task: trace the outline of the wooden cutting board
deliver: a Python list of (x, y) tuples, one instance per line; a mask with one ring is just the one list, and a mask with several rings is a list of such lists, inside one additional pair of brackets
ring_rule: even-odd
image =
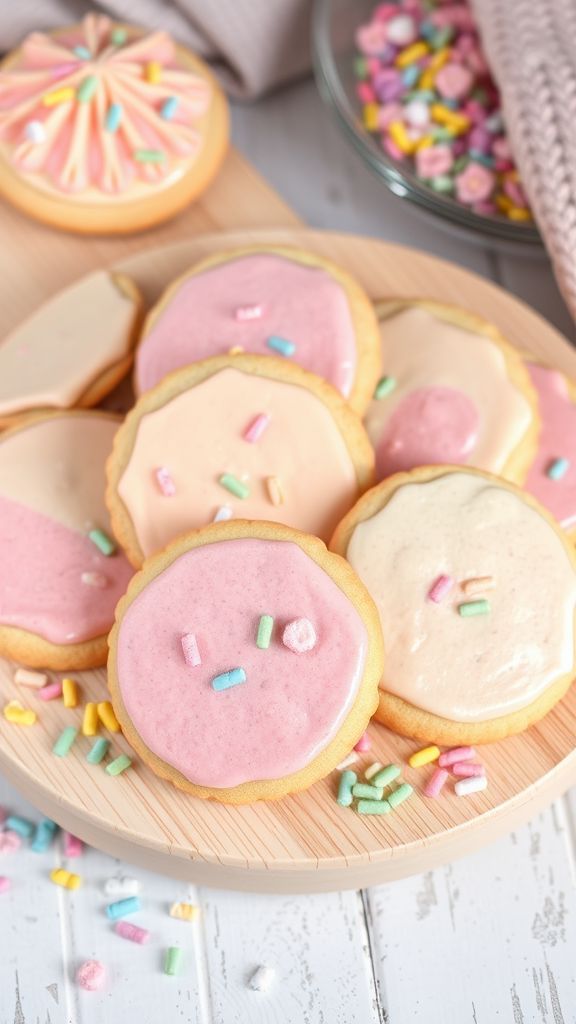
[[(18, 728), (0, 718), (0, 770), (31, 801), (61, 825), (109, 853), (177, 877), (220, 887), (285, 892), (357, 888), (419, 872), (468, 852), (522, 823), (576, 780), (576, 687), (544, 721), (523, 735), (481, 749), (489, 778), (488, 790), (469, 799), (457, 799), (450, 791), (434, 802), (417, 795), (388, 817), (368, 819), (335, 804), (337, 773), (302, 794), (274, 803), (235, 807), (200, 801), (171, 788), (136, 760), (134, 768), (116, 780), (84, 760), (89, 741), (81, 738), (65, 760), (52, 757), (51, 746), (65, 725), (80, 723), (81, 710), (65, 710), (59, 701), (44, 704), (25, 690), (25, 701), (39, 710), (39, 722), (32, 728)], [(289, 209), (236, 153), (200, 204), (169, 226), (130, 239), (83, 239), (54, 233), (4, 210), (12, 244), (0, 253), (0, 308), (6, 330), (57, 289), (95, 267), (113, 265), (134, 276), (150, 304), (169, 281), (191, 263), (220, 248), (265, 241), (297, 245), (332, 258), (354, 274), (373, 298), (416, 295), (459, 303), (495, 322), (513, 343), (576, 376), (576, 355), (558, 332), (527, 307), (491, 283), (457, 267), (418, 252), (364, 238), (303, 230)], [(361, 760), (404, 761), (415, 745), (377, 725), (371, 725), (372, 751)], [(85, 699), (103, 699), (106, 691), (105, 670), (77, 674)], [(24, 698), (12, 680), (14, 665), (0, 661), (0, 699)], [(405, 769), (404, 776), (420, 790), (429, 769)], [(121, 737), (113, 747), (130, 750)]]

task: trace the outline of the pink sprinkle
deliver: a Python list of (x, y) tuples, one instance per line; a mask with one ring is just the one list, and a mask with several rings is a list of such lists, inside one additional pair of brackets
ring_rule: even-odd
[(520, 183), (511, 178), (504, 179), (503, 188), (504, 192), (516, 206), (523, 208), (527, 208), (528, 205), (525, 193)]
[(392, 139), (384, 135), (382, 139), (382, 144), (388, 156), (390, 156), (393, 160), (402, 161), (404, 158), (404, 154), (402, 151)]
[(0, 833), (0, 853), (3, 853), (7, 854), (15, 852), (22, 846), (22, 839), (16, 832), (9, 830)]
[(440, 754), (438, 761), (439, 766), (443, 768), (449, 767), (459, 762), (470, 761), (475, 755), (475, 751), (473, 747), (467, 746), (463, 746), (450, 749)]
[(262, 317), (262, 307), (256, 304), (254, 305), (242, 306), (237, 308), (235, 314), (237, 321), (248, 321), (258, 319)]
[(49, 701), (61, 697), (62, 693), (62, 683), (58, 681), (47, 685), (38, 690), (37, 695), (39, 698), (45, 701)]
[(199, 666), (202, 662), (202, 661), (199, 651), (195, 634), (191, 633), (186, 633), (181, 638), (181, 643), (185, 661), (188, 666), (195, 667)]
[(254, 443), (259, 440), (262, 435), (269, 425), (270, 418), (267, 414), (261, 413), (253, 420), (247, 428), (243, 436), (244, 440), (250, 443)]
[(376, 95), (371, 85), (367, 82), (363, 81), (356, 86), (357, 95), (361, 102), (365, 104), (375, 102), (376, 98)]
[(0, 894), (7, 892), (11, 887), (11, 882), (9, 878), (5, 876), (0, 876)]
[(63, 848), (64, 856), (68, 858), (76, 858), (82, 855), (84, 846), (83, 842), (79, 838), (68, 832), (64, 832), (63, 843)]
[(79, 61), (74, 63), (69, 63), (56, 66), (50, 70), (51, 77), (55, 79), (61, 78), (72, 73), (78, 69)]
[(493, 172), (479, 163), (471, 162), (462, 172), (455, 177), (455, 182), (457, 197), (462, 203), (471, 205), (488, 199), (494, 187), (496, 179)]
[(107, 577), (102, 573), (89, 571), (91, 572), (83, 572), (81, 576), (81, 582), (86, 585), (94, 587), (99, 589), (103, 589), (107, 587), (108, 582)]
[(126, 920), (120, 920), (115, 925), (115, 932), (122, 937), (138, 944), (146, 944), (150, 938), (150, 932)]
[(317, 641), (316, 633), (312, 624), (308, 618), (301, 618), (292, 621), (287, 624), (283, 632), (282, 639), (283, 644), (294, 653), (304, 653), (313, 649)]
[(435, 80), (435, 87), (444, 99), (460, 100), (467, 94), (470, 89), (473, 82), (473, 77), (472, 73), (468, 68), (456, 63), (448, 63), (437, 72)]
[(106, 973), (104, 965), (99, 960), (88, 960), (81, 965), (76, 974), (76, 981), (81, 988), (87, 991), (96, 991), (101, 989), (104, 985)]
[(416, 169), (419, 176), (426, 179), (432, 178), (446, 174), (451, 168), (454, 162), (451, 148), (445, 145), (434, 145), (418, 150), (415, 155)]
[(454, 775), (460, 777), (479, 777), (485, 775), (485, 769), (483, 764), (472, 762), (458, 762), (452, 765), (451, 770)]
[(446, 597), (453, 587), (453, 580), (450, 576), (444, 575), (440, 575), (433, 584), (428, 593), (428, 599), (435, 603), (439, 603)]
[(433, 798), (437, 798), (445, 784), (449, 774), (445, 768), (438, 767), (435, 770), (424, 790), (424, 794), (428, 797)]
[(369, 737), (368, 732), (365, 732), (354, 747), (354, 750), (360, 752), (365, 752), (371, 749), (371, 741)]
[(156, 480), (160, 491), (163, 495), (168, 497), (176, 495), (176, 487), (172, 477), (169, 471), (166, 467), (158, 467), (155, 471)]
[(381, 23), (377, 22), (362, 26), (357, 29), (355, 38), (356, 44), (361, 53), (366, 56), (376, 56), (381, 52), (387, 40), (387, 34), (386, 27)]

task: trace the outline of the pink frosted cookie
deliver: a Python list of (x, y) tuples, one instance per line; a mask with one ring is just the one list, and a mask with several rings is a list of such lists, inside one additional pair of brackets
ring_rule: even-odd
[(0, 653), (29, 665), (60, 669), (79, 669), (105, 664), (107, 652), (107, 634), (113, 622), (115, 606), (133, 572), (110, 538), (111, 530), (104, 500), (105, 480), (104, 468), (119, 421), (106, 413), (76, 411), (30, 417), (19, 426), (0, 435), (0, 645)]
[[(108, 677), (116, 714), (128, 739), (145, 762), (158, 774), (197, 796), (235, 803), (277, 798), (308, 787), (334, 769), (360, 738), (376, 706), (383, 659), (382, 641), (376, 609), (359, 579), (343, 559), (328, 552), (322, 541), (278, 524), (233, 522), (216, 524), (180, 538), (138, 572), (116, 611), (116, 624), (111, 632)], [(298, 637), (298, 651), (286, 642), (287, 634)], [(302, 645), (304, 619), (310, 624)]]
[(115, 534), (135, 566), (185, 531), (231, 517), (282, 522), (328, 540), (338, 521), (372, 480), (374, 455), (360, 421), (331, 386), (293, 364), (279, 359), (240, 355), (206, 360), (169, 375), (156, 388), (142, 396), (118, 432), (108, 467), (107, 501)]
[(21, 209), (40, 220), (75, 232), (118, 233), (140, 229), (164, 220), (184, 207), (205, 188), (217, 171), (225, 152), (228, 136), (227, 102), (209, 68), (189, 51), (175, 44), (165, 31), (146, 32), (133, 26), (114, 24), (106, 15), (91, 13), (81, 23), (47, 33), (33, 32), (0, 66), (0, 192)]
[(258, 246), (209, 256), (171, 285), (148, 316), (137, 352), (135, 367), (135, 389), (138, 394), (156, 385), (168, 372), (209, 357), (237, 351), (280, 357), (300, 365), (328, 381), (347, 398), (353, 409), (361, 414), (369, 403), (380, 369), (378, 326), (370, 301), (358, 284), (345, 272), (327, 260), (296, 248), (277, 246)]
[(378, 304), (383, 356), (383, 375), (363, 420), (375, 450), (377, 477), (382, 479), (396, 472), (434, 464), (469, 465), (492, 472), (522, 484), (536, 450), (539, 422), (536, 396), (519, 354), (504, 339), (493, 325), (460, 308), (423, 300), (393, 300)]
[(576, 386), (560, 372), (542, 365), (529, 362), (527, 368), (538, 396), (539, 410), (542, 424), (537, 453), (525, 481), (524, 487), (537, 498), (572, 536), (576, 535)]

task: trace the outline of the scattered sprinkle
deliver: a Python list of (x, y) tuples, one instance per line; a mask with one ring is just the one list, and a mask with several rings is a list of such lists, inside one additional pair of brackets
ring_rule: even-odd
[(267, 991), (271, 986), (275, 977), (275, 972), (272, 967), (265, 965), (260, 965), (251, 976), (248, 981), (248, 987), (255, 991)]
[(337, 799), (338, 805), (345, 807), (351, 806), (353, 799), (353, 788), (358, 781), (356, 772), (349, 770), (344, 770), (340, 776)]
[(200, 655), (196, 638), (195, 633), (186, 633), (181, 638), (181, 644), (185, 662), (189, 667), (196, 667), (203, 663)]
[(124, 876), (119, 877), (114, 877), (107, 879), (103, 887), (104, 894), (108, 896), (132, 896), (137, 895), (140, 891), (140, 884), (138, 880), (132, 877)]
[(81, 45), (77, 45), (73, 47), (73, 53), (82, 60), (90, 60), (92, 56), (91, 51), (85, 46)]
[(18, 668), (14, 675), (14, 682), (17, 684), (26, 686), (38, 689), (44, 686), (48, 682), (48, 678), (47, 674), (34, 671), (22, 668)]
[(73, 890), (77, 890), (82, 885), (82, 877), (63, 868), (58, 868), (50, 871), (50, 878), (53, 883), (63, 888)]
[(145, 80), (151, 84), (158, 84), (161, 79), (162, 69), (161, 64), (157, 61), (149, 61), (145, 67)]
[(20, 849), (22, 845), (22, 839), (19, 834), (12, 830), (7, 829), (4, 831), (0, 831), (0, 854), (8, 854), (13, 853)]
[(489, 614), (490, 610), (490, 603), (485, 599), (480, 599), (462, 603), (458, 607), (458, 612), (461, 617), (470, 617)]
[(383, 796), (383, 788), (373, 785), (362, 783), (356, 783), (352, 788), (352, 794), (354, 798), (359, 798), (371, 800), (381, 800)]
[(118, 776), (131, 767), (132, 762), (130, 757), (125, 754), (121, 754), (106, 766), (105, 771), (110, 775), (114, 777)]
[(107, 557), (113, 555), (116, 550), (116, 544), (104, 531), (98, 528), (89, 530), (88, 537), (101, 553)]
[(475, 751), (473, 747), (469, 746), (451, 748), (440, 755), (438, 761), (439, 767), (449, 767), (456, 763), (468, 761), (472, 760), (475, 755)]
[(106, 915), (110, 920), (115, 921), (130, 914), (139, 912), (141, 909), (141, 904), (140, 899), (136, 896), (132, 896), (113, 902), (106, 907)]
[(228, 473), (223, 473), (219, 478), (220, 485), (237, 497), (241, 499), (245, 499), (249, 497), (250, 491), (248, 485), (232, 474)]
[(24, 132), (26, 139), (34, 144), (41, 144), (46, 141), (46, 132), (43, 122), (36, 120), (32, 120), (25, 125)]
[(366, 730), (355, 745), (354, 750), (361, 752), (368, 752), (371, 748), (371, 741), (368, 733)]
[(453, 587), (453, 579), (447, 575), (440, 575), (433, 583), (427, 595), (429, 600), (435, 603), (439, 603), (446, 597)]
[(362, 799), (358, 801), (357, 808), (358, 813), (362, 815), (382, 815), (390, 813), (392, 808), (388, 800), (368, 800)]
[(123, 108), (121, 104), (117, 102), (111, 104), (107, 111), (105, 119), (105, 130), (111, 133), (115, 133), (119, 127), (123, 116)]
[(548, 467), (546, 472), (548, 477), (553, 480), (557, 481), (563, 478), (570, 466), (570, 460), (564, 457), (560, 457), (553, 460)]
[(312, 623), (309, 619), (302, 617), (288, 623), (285, 627), (282, 636), (282, 642), (288, 649), (294, 653), (299, 654), (308, 652), (314, 648), (317, 642), (317, 637), (316, 632)]
[(64, 678), (62, 681), (63, 701), (65, 708), (75, 708), (78, 703), (78, 689), (76, 681), (70, 678)]
[(247, 677), (245, 671), (242, 667), (236, 667), (226, 672), (219, 674), (212, 679), (211, 686), (214, 691), (219, 692), (226, 690), (237, 685), (245, 682)]
[(78, 858), (83, 854), (84, 844), (79, 838), (70, 833), (65, 831), (63, 834), (63, 853), (66, 858)]
[(11, 888), (11, 884), (10, 879), (5, 876), (0, 876), (0, 894), (7, 892)]
[(81, 988), (87, 991), (97, 991), (103, 988), (106, 978), (106, 973), (104, 965), (99, 960), (87, 960), (78, 969), (76, 976), (76, 981)]
[(397, 789), (392, 791), (387, 798), (390, 805), (394, 810), (397, 807), (411, 796), (413, 792), (413, 787), (407, 783), (402, 783)]
[(365, 770), (364, 774), (364, 778), (368, 781), (370, 781), (382, 770), (383, 766), (380, 762), (374, 762)]
[(12, 724), (23, 726), (31, 726), (35, 724), (37, 720), (37, 715), (33, 710), (24, 708), (19, 701), (13, 700), (4, 705), (3, 713), (6, 720)]
[(485, 790), (488, 784), (488, 781), (485, 775), (472, 777), (462, 778), (455, 784), (455, 792), (457, 796), (461, 797)]
[(176, 112), (180, 102), (178, 96), (170, 96), (163, 103), (160, 110), (160, 116), (165, 120), (171, 120)]
[(381, 787), (385, 787), (389, 785), (401, 775), (401, 771), (400, 767), (394, 764), (389, 764), (371, 778), (372, 784)]
[(410, 767), (417, 768), (428, 764), (436, 760), (440, 754), (439, 748), (435, 745), (431, 745), (416, 752), (411, 755), (408, 760)]
[(485, 772), (485, 769), (483, 764), (475, 762), (456, 762), (451, 767), (451, 771), (454, 776), (463, 778), (484, 776)]
[(359, 758), (356, 752), (353, 751), (346, 757), (336, 766), (336, 770), (342, 771), (351, 765), (358, 762)]
[(81, 582), (86, 585), (99, 589), (105, 589), (108, 584), (108, 579), (103, 573), (91, 571), (81, 573)]
[(120, 725), (114, 711), (113, 706), (110, 701), (105, 701), (97, 703), (97, 714), (104, 727), (110, 731), (116, 733), (120, 731)]
[(439, 795), (448, 778), (449, 772), (444, 768), (437, 767), (424, 789), (425, 796), (432, 798), (437, 798)]
[(140, 148), (134, 151), (133, 156), (134, 160), (139, 163), (151, 163), (155, 164), (164, 162), (165, 158), (165, 153), (161, 150)]
[(181, 972), (183, 959), (183, 950), (178, 947), (170, 947), (166, 950), (164, 965), (164, 973), (169, 976), (176, 976)]
[(274, 506), (278, 506), (282, 505), (284, 501), (284, 497), (281, 485), (278, 476), (270, 476), (266, 478), (266, 486), (269, 499)]
[(110, 741), (103, 737), (99, 737), (95, 742), (86, 756), (88, 763), (95, 765), (100, 764), (106, 755), (110, 745)]
[(62, 697), (62, 683), (58, 681), (47, 685), (38, 690), (37, 696), (44, 701), (48, 701)]
[(165, 467), (159, 467), (154, 470), (154, 475), (159, 489), (162, 495), (168, 497), (174, 496), (176, 493), (176, 487), (169, 470)]
[(74, 99), (75, 95), (75, 90), (71, 87), (64, 87), (46, 94), (45, 94), (42, 101), (45, 106), (53, 106), (65, 102), (67, 102)]
[(93, 98), (98, 86), (98, 80), (96, 76), (87, 76), (80, 84), (76, 92), (76, 95), (79, 102), (88, 102)]
[(468, 596), (480, 593), (482, 593), (495, 587), (495, 579), (491, 576), (484, 576), (482, 577), (476, 577), (465, 580), (461, 584), (462, 591)]
[(95, 702), (87, 702), (84, 709), (82, 724), (82, 732), (84, 736), (90, 737), (97, 734), (99, 726), (99, 719), (97, 705)]
[(130, 922), (124, 920), (120, 920), (115, 923), (114, 929), (116, 933), (123, 938), (141, 945), (146, 944), (150, 938), (150, 932), (146, 929), (140, 927)]
[(257, 415), (247, 428), (243, 435), (244, 440), (250, 443), (254, 443), (258, 441), (267, 428), (270, 422), (270, 417), (266, 414), (262, 413)]
[(122, 28), (118, 27), (111, 30), (111, 41), (113, 45), (118, 46), (122, 46), (126, 42), (127, 38), (127, 31)]
[(185, 902), (174, 902), (169, 909), (169, 915), (173, 918), (180, 920), (191, 922), (195, 920), (199, 917), (200, 911), (199, 907)]
[(271, 336), (267, 339), (266, 343), (269, 348), (274, 351), (285, 357), (290, 357), (296, 352), (296, 346), (294, 342), (285, 339), (277, 336)]
[(78, 735), (78, 729), (72, 726), (68, 726), (63, 731), (54, 745), (51, 752), (56, 756), (63, 757), (67, 756)]
[(374, 399), (379, 400), (387, 396), (393, 392), (397, 384), (396, 378), (389, 376), (383, 376), (377, 383), (374, 393)]
[(226, 521), (233, 517), (233, 510), (228, 506), (224, 505), (219, 507), (214, 517), (213, 522), (217, 522)]
[(256, 646), (260, 649), (265, 650), (269, 648), (274, 624), (274, 618), (269, 615), (265, 614), (260, 617), (257, 631)]
[(30, 839), (34, 833), (36, 827), (33, 822), (20, 816), (14, 815), (10, 815), (5, 819), (4, 826), (6, 830), (16, 834), (22, 839)]
[(262, 309), (261, 305), (255, 304), (253, 305), (249, 305), (237, 307), (235, 314), (236, 321), (248, 321), (258, 319), (262, 317)]
[(45, 853), (50, 847), (58, 828), (55, 822), (49, 819), (42, 819), (36, 826), (32, 840), (31, 847), (32, 851), (38, 853)]
[(228, 354), (233, 355), (240, 354), (244, 352), (245, 351), (243, 346), (239, 345), (234, 345), (228, 350)]

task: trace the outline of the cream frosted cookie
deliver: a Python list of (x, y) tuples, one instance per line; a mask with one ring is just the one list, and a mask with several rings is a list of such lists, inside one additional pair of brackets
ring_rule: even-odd
[(34, 32), (0, 65), (0, 192), (15, 205), (37, 219), (68, 230), (91, 233), (120, 233), (141, 229), (167, 219), (187, 205), (209, 184), (223, 159), (228, 139), (228, 113), (226, 100), (208, 66), (162, 31), (147, 32), (133, 26), (113, 23), (106, 15), (91, 13), (81, 23), (47, 33)]
[(533, 385), (537, 393), (539, 410), (542, 425), (536, 454), (524, 483), (525, 488), (547, 508), (574, 540), (576, 536), (576, 385), (559, 371), (534, 362), (527, 362), (527, 368)]
[(235, 803), (277, 798), (308, 787), (329, 773), (358, 741), (377, 705), (383, 653), (378, 614), (362, 583), (344, 560), (329, 552), (320, 540), (278, 524), (233, 522), (216, 524), (180, 538), (148, 562), (136, 576), (118, 607), (110, 641), (108, 676), (114, 708), (126, 736), (143, 760), (160, 776), (200, 797)]
[(105, 664), (107, 653), (107, 635), (113, 622), (115, 606), (133, 573), (124, 555), (114, 549), (104, 498), (106, 462), (118, 424), (117, 418), (105, 413), (73, 411), (30, 417), (17, 427), (0, 435), (0, 608), (0, 653), (30, 665), (63, 670), (87, 668)]
[(277, 359), (240, 355), (206, 360), (169, 375), (156, 388), (142, 396), (117, 433), (108, 467), (107, 501), (115, 535), (135, 566), (185, 531), (230, 517), (281, 522), (328, 539), (339, 520), (373, 479), (373, 453), (360, 421), (331, 386), (299, 367)]
[(425, 300), (391, 300), (377, 304), (383, 352), (383, 376), (365, 416), (365, 425), (376, 452), (376, 470), (378, 479), (423, 465), (442, 464), (469, 465), (492, 472), (522, 484), (536, 449), (539, 423), (536, 396), (519, 354), (500, 334), (493, 325), (460, 308)]
[(350, 275), (328, 260), (297, 248), (270, 245), (253, 247), (215, 254), (201, 261), (169, 287), (147, 318), (135, 361), (135, 389), (138, 394), (156, 385), (166, 374), (190, 363), (238, 349), (252, 354), (279, 356), (295, 362), (331, 383), (360, 414), (368, 405), (380, 373), (380, 346), (377, 322), (369, 298)]
[(386, 660), (377, 718), (398, 732), (421, 739), (449, 745), (492, 741), (521, 731), (540, 719), (565, 694), (574, 676), (575, 647), (576, 559), (566, 536), (545, 509), (514, 485), (476, 470), (453, 467), (428, 467), (393, 476), (367, 493), (338, 527), (331, 546), (349, 560), (377, 604), (386, 643)]
[(0, 342), (0, 426), (8, 425), (16, 418), (33, 410), (53, 408), (88, 407), (98, 403), (122, 378), (130, 368), (134, 343), (141, 316), (142, 301), (139, 291), (130, 279), (120, 274), (98, 271), (81, 279), (46, 303)]

